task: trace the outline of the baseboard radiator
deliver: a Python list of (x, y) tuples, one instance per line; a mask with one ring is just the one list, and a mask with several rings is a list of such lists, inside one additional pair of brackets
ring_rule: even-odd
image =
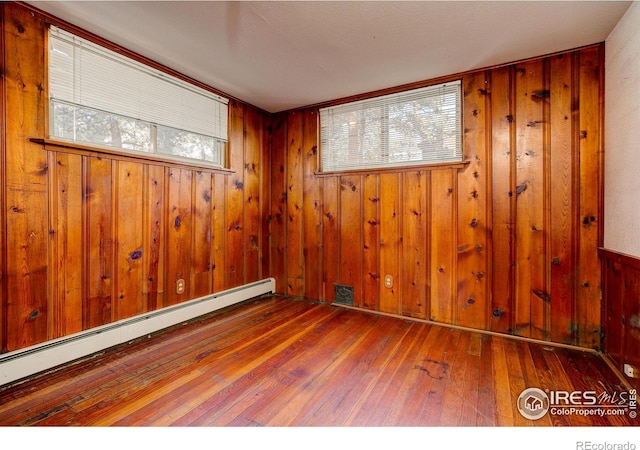
[(106, 349), (190, 320), (229, 306), (266, 294), (275, 292), (275, 280), (270, 278), (245, 285), (143, 314), (33, 346), (0, 355), (0, 385), (11, 383)]

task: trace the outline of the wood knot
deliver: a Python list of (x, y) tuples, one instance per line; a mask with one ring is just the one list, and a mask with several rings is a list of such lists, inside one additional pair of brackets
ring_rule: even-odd
[(139, 259), (142, 257), (142, 249), (139, 248), (139, 249), (132, 251), (129, 255), (129, 260), (131, 261)]
[(546, 100), (550, 98), (550, 90), (535, 90), (537, 91), (533, 91), (531, 97), (535, 99)]

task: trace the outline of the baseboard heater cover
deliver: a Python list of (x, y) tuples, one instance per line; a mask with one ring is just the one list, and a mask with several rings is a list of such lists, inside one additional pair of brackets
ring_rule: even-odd
[(161, 330), (235, 304), (266, 294), (275, 292), (275, 279), (266, 279), (164, 308), (53, 340), (22, 349), (0, 355), (0, 386), (22, 379), (103, 350)]

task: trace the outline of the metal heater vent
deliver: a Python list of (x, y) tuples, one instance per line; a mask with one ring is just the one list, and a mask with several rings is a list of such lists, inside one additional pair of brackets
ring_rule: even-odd
[(335, 299), (336, 303), (340, 303), (341, 304), (350, 306), (354, 306), (354, 286), (350, 286), (335, 284)]

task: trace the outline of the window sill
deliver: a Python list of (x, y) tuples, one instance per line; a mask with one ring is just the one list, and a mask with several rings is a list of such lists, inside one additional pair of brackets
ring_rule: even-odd
[(315, 175), (319, 177), (325, 177), (345, 175), (361, 175), (381, 173), (393, 173), (406, 172), (427, 171), (449, 169), (462, 169), (470, 163), (469, 159), (464, 161), (426, 164), (418, 164), (393, 167), (393, 166), (388, 167), (364, 169), (355, 169), (335, 171), (315, 172)]
[(228, 175), (236, 172), (232, 170), (212, 165), (202, 161), (192, 161), (185, 158), (174, 158), (156, 154), (148, 154), (140, 152), (133, 153), (112, 148), (86, 145), (60, 140), (37, 138), (31, 138), (30, 141), (42, 145), (46, 151), (59, 151), (67, 153), (96, 157), (107, 157), (113, 159), (124, 160), (129, 161), (133, 160), (142, 163), (165, 166), (180, 167)]

